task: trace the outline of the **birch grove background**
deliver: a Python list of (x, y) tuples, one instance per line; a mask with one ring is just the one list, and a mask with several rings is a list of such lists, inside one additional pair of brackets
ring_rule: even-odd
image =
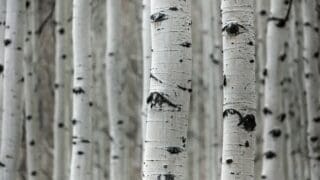
[(319, 51), (320, 0), (0, 0), (0, 180), (209, 180), (320, 180), (320, 60)]

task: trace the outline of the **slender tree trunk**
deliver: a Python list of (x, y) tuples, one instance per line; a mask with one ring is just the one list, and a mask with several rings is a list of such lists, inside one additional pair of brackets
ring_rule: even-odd
[(230, 1), (222, 1), (221, 8), (222, 6), (223, 42), (224, 78), (224, 95), (223, 110), (224, 126), (223, 137), (222, 180), (241, 179), (254, 180), (254, 170), (255, 132), (256, 123), (255, 119), (256, 109), (256, 95), (255, 72), (256, 65), (255, 62), (255, 33), (254, 25), (255, 21), (254, 10), (254, 0), (249, 0), (241, 1), (234, 0)]
[[(2, 125), (2, 121), (3, 103), (3, 79), (4, 61), (4, 43), (1, 43), (2, 42), (4, 42), (5, 34), (5, 29), (6, 11), (6, 0), (0, 0), (0, 4), (1, 4), (0, 8), (0, 139), (1, 137)], [(0, 143), (1, 145), (1, 141)]]
[(287, 22), (289, 17), (292, 1), (281, 0), (271, 0), (271, 8), (267, 30), (267, 58), (266, 67), (264, 71), (265, 81), (265, 96), (263, 112), (264, 114), (264, 133), (263, 137), (264, 141), (263, 147), (264, 157), (263, 161), (262, 178), (273, 179), (284, 179), (283, 164), (283, 141), (284, 127), (283, 122), (285, 118), (285, 114), (281, 113), (281, 106), (280, 71), (279, 64), (280, 66), (280, 61), (285, 61), (287, 54), (281, 54), (281, 50), (284, 46), (284, 39), (286, 31)]
[(303, 0), (302, 3), (303, 32), (304, 37), (303, 46), (304, 77), (306, 93), (308, 124), (307, 134), (310, 163), (311, 180), (316, 180), (320, 178), (320, 163), (319, 159), (320, 155), (320, 134), (319, 130), (320, 126), (319, 97), (319, 71), (317, 65), (319, 58), (319, 49), (317, 41), (314, 40), (319, 38), (316, 28), (318, 30), (318, 25), (316, 13), (316, 0)]
[(110, 180), (126, 180), (126, 172), (128, 164), (126, 162), (126, 157), (128, 146), (126, 142), (126, 133), (127, 127), (129, 123), (126, 117), (121, 111), (125, 107), (121, 103), (123, 76), (121, 73), (121, 66), (123, 61), (120, 56), (121, 50), (121, 37), (120, 39), (121, 31), (121, 1), (117, 0), (109, 0), (107, 3), (107, 45), (106, 70), (107, 92), (108, 104), (109, 122), (110, 135), (112, 139), (110, 147)]
[(143, 21), (142, 25), (143, 49), (143, 89), (142, 116), (142, 143), (145, 139), (145, 132), (146, 126), (145, 128), (147, 117), (147, 109), (148, 109), (146, 100), (149, 93), (150, 83), (150, 78), (151, 58), (151, 38), (150, 13), (150, 0), (143, 0)]
[(91, 148), (92, 136), (91, 132), (92, 126), (91, 121), (90, 110), (93, 104), (90, 101), (90, 93), (91, 87), (90, 83), (91, 79), (91, 67), (92, 55), (90, 49), (90, 17), (91, 8), (90, 1), (86, 0), (78, 0), (73, 2), (73, 44), (74, 64), (73, 87), (73, 115), (72, 119), (73, 129), (73, 143), (71, 159), (71, 171), (70, 180), (86, 180), (91, 179), (90, 174), (92, 170), (91, 168), (92, 146)]
[(144, 144), (145, 148), (143, 158), (143, 180), (167, 180), (169, 179), (182, 180), (186, 179), (187, 171), (186, 165), (187, 161), (186, 140), (188, 125), (188, 121), (191, 87), (192, 56), (191, 47), (191, 0), (179, 1), (171, 0), (165, 1), (151, 0), (151, 22), (152, 56), (150, 88), (149, 96), (146, 100), (149, 106), (146, 127), (146, 138)]
[(27, 159), (27, 176), (28, 180), (35, 180), (39, 179), (40, 167), (40, 162), (39, 143), (40, 145), (39, 136), (39, 124), (38, 113), (36, 107), (37, 102), (36, 93), (36, 87), (35, 64), (32, 60), (36, 57), (33, 53), (33, 39), (35, 36), (35, 31), (34, 27), (32, 23), (35, 17), (37, 12), (35, 8), (36, 7), (37, 0), (29, 1), (27, 0), (26, 3), (25, 29), (24, 48), (24, 76), (25, 80), (24, 87), (24, 96), (26, 119), (25, 127), (26, 129)]
[(55, 29), (56, 42), (55, 59), (55, 73), (54, 94), (55, 92), (54, 101), (54, 157), (53, 180), (67, 180), (66, 161), (67, 156), (65, 139), (67, 138), (66, 133), (65, 109), (65, 102), (67, 101), (65, 95), (65, 69), (67, 58), (67, 53), (66, 22), (67, 24), (66, 9), (67, 5), (65, 0), (56, 0), (55, 17), (56, 24)]
[(23, 14), (24, 10), (23, 1), (19, 0), (11, 0), (7, 2), (7, 8), (6, 27), (4, 44), (5, 46), (4, 78), (3, 95), (3, 103), (4, 107), (2, 116), (3, 118), (2, 127), (7, 127), (2, 129), (0, 161), (0, 180), (13, 180), (17, 177), (18, 169), (18, 157), (20, 145), (22, 118), (21, 104), (22, 87), (24, 80), (22, 73), (22, 65), (23, 53), (22, 49), (23, 45)]

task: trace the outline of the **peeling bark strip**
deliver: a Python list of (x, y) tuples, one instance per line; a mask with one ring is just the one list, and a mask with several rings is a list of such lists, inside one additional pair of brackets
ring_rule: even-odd
[[(254, 154), (255, 148), (254, 144), (255, 140), (255, 128), (257, 124), (255, 116), (256, 112), (256, 105), (255, 66), (255, 46), (256, 42), (255, 37), (255, 18), (254, 13), (255, 11), (254, 0), (244, 0), (240, 1), (234, 0), (221, 1), (222, 16), (223, 56), (223, 99), (223, 134), (222, 163), (221, 176), (221, 180), (239, 179), (254, 180)], [(247, 62), (242, 60), (247, 58)]]
[[(191, 21), (191, 0), (172, 0), (166, 1), (150, 0), (151, 10), (150, 15), (151, 25), (147, 25), (151, 28), (151, 41), (152, 47), (151, 54), (152, 58), (150, 76), (150, 84), (144, 100), (148, 106), (146, 120), (144, 126), (146, 127), (143, 148), (143, 180), (186, 180), (185, 166), (187, 165), (187, 152), (185, 148), (186, 143), (186, 139), (181, 137), (187, 137), (190, 99), (191, 85), (192, 60)], [(170, 39), (170, 41), (162, 41), (165, 39)], [(157, 77), (160, 73), (162, 75)]]

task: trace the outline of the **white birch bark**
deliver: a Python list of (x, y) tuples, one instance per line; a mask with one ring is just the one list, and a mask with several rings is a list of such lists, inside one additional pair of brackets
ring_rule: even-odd
[(306, 92), (307, 111), (308, 123), (307, 133), (309, 154), (310, 164), (311, 180), (315, 180), (320, 178), (320, 138), (319, 140), (320, 134), (319, 130), (320, 126), (320, 114), (319, 110), (320, 106), (319, 97), (319, 71), (317, 65), (318, 60), (319, 62), (319, 52), (318, 41), (314, 40), (320, 38), (316, 30), (318, 27), (316, 12), (316, 0), (303, 0), (302, 3), (303, 32), (303, 51), (304, 73), (304, 81)]
[(2, 125), (2, 121), (3, 103), (3, 79), (4, 61), (4, 43), (1, 42), (4, 42), (5, 25), (6, 13), (6, 0), (1, 0), (0, 3), (1, 4), (0, 9), (0, 139), (1, 137)]
[(73, 2), (73, 28), (72, 32), (73, 38), (74, 71), (73, 80), (73, 114), (72, 118), (73, 132), (71, 163), (71, 169), (70, 180), (84, 180), (91, 179), (90, 174), (92, 170), (91, 168), (92, 146), (91, 148), (92, 136), (91, 131), (92, 127), (90, 110), (92, 106), (90, 102), (90, 93), (91, 87), (90, 83), (91, 79), (91, 66), (92, 55), (90, 49), (90, 22), (91, 8), (90, 1), (86, 0), (78, 0)]
[(22, 67), (23, 53), (22, 49), (23, 43), (23, 11), (24, 3), (20, 0), (11, 0), (7, 2), (7, 9), (5, 37), (4, 43), (5, 47), (4, 73), (3, 102), (4, 107), (2, 116), (3, 118), (2, 127), (7, 127), (2, 129), (0, 161), (0, 180), (13, 180), (17, 177), (18, 171), (18, 157), (20, 145), (22, 118), (21, 104), (22, 88), (24, 79), (22, 72)]
[(143, 180), (167, 180), (169, 179), (182, 180), (186, 179), (187, 172), (186, 171), (187, 160), (186, 141), (188, 122), (189, 108), (191, 88), (192, 55), (191, 48), (191, 0), (182, 1), (168, 0), (161, 1), (155, 0), (151, 0), (151, 21), (152, 57), (150, 87), (150, 93), (146, 100), (149, 106), (146, 127), (146, 138), (144, 143), (145, 149), (143, 155)]
[(284, 39), (287, 32), (285, 28), (289, 17), (292, 1), (278, 0), (271, 0), (271, 5), (269, 20), (267, 27), (267, 58), (266, 67), (264, 71), (265, 81), (265, 95), (263, 112), (264, 114), (264, 131), (263, 140), (264, 138), (263, 150), (264, 156), (263, 161), (262, 174), (261, 179), (283, 179), (284, 177), (282, 153), (283, 153), (283, 141), (284, 127), (282, 123), (286, 115), (281, 113), (281, 106), (280, 71), (279, 64), (280, 66), (280, 61), (284, 61), (287, 55), (280, 53), (284, 45)]
[(66, 133), (65, 106), (65, 102), (67, 102), (65, 94), (65, 69), (67, 58), (68, 53), (67, 52), (66, 24), (67, 19), (66, 10), (67, 5), (65, 0), (56, 0), (55, 17), (56, 26), (55, 27), (56, 46), (55, 55), (55, 67), (54, 100), (54, 149), (53, 156), (54, 160), (53, 165), (53, 180), (67, 180), (67, 173), (66, 169), (67, 165), (65, 162), (68, 153), (65, 141), (66, 137), (67, 139)]
[(150, 84), (150, 78), (151, 58), (151, 34), (150, 15), (151, 17), (150, 8), (150, 0), (143, 0), (143, 7), (142, 28), (143, 48), (143, 94), (142, 101), (143, 99), (142, 106), (142, 142), (144, 141), (145, 137), (145, 128), (147, 117), (147, 109), (148, 109), (146, 100), (149, 92)]
[(24, 48), (24, 76), (25, 80), (24, 87), (24, 95), (25, 111), (26, 115), (25, 119), (26, 137), (27, 161), (27, 180), (38, 180), (40, 177), (40, 151), (39, 147), (40, 143), (39, 138), (39, 123), (37, 107), (38, 100), (36, 97), (36, 79), (35, 70), (36, 70), (34, 61), (33, 61), (36, 55), (33, 53), (33, 49), (35, 34), (35, 26), (33, 26), (33, 20), (37, 13), (35, 8), (36, 6), (37, 0), (29, 1), (25, 1), (26, 5), (25, 27)]
[(256, 105), (255, 56), (255, 31), (254, 26), (255, 22), (254, 9), (255, 5), (253, 0), (247, 0), (243, 1), (231, 0), (231, 1), (221, 1), (222, 12), (223, 38), (223, 55), (224, 67), (223, 71), (224, 75), (224, 87), (223, 116), (224, 120), (223, 137), (222, 169), (221, 180), (239, 179), (244, 180), (254, 179), (254, 170), (255, 132), (256, 123), (255, 119), (256, 113)]

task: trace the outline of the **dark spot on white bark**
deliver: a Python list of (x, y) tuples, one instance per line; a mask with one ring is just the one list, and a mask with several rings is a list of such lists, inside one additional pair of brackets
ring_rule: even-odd
[(280, 122), (284, 122), (285, 118), (286, 120), (286, 115), (287, 114), (284, 113), (280, 114), (277, 118)]
[(320, 121), (320, 117), (316, 117), (312, 120), (316, 123), (319, 123)]
[(268, 159), (272, 159), (276, 157), (277, 156), (274, 152), (270, 151), (265, 152), (264, 154), (267, 160)]
[(115, 53), (114, 52), (110, 52), (109, 54), (108, 52), (108, 56), (110, 56), (110, 57), (115, 55)]
[(17, 51), (21, 51), (22, 50), (22, 46), (21, 48), (20, 46), (16, 48)]
[(59, 88), (59, 84), (55, 83), (54, 85), (54, 89), (58, 89)]
[(58, 127), (61, 128), (65, 127), (64, 126), (64, 123), (60, 123), (62, 122), (58, 123)]
[(93, 106), (93, 102), (91, 100), (89, 103), (89, 107), (92, 107)]
[(280, 55), (279, 58), (280, 61), (283, 62), (285, 61), (287, 56), (285, 52), (284, 54)]
[(119, 156), (115, 156), (117, 155), (113, 156), (112, 155), (112, 159), (119, 159)]
[(179, 45), (183, 47), (190, 48), (191, 47), (191, 43), (189, 42), (184, 42)]
[(58, 31), (60, 35), (63, 35), (65, 33), (65, 29), (64, 28), (60, 28)]
[(254, 60), (253, 59), (248, 62), (253, 63), (254, 63)]
[(250, 146), (249, 141), (246, 141), (245, 143), (245, 147), (249, 147)]
[(164, 167), (165, 169), (169, 166), (167, 165), (163, 165), (163, 169)]
[(72, 125), (76, 125), (77, 124), (77, 120), (76, 119), (72, 119), (71, 123), (72, 121)]
[(314, 143), (314, 142), (318, 141), (318, 137), (316, 136), (312, 136), (314, 137), (310, 137), (310, 141)]
[(83, 94), (86, 92), (80, 87), (76, 88), (73, 88), (73, 93), (76, 94)]
[(25, 6), (27, 9), (30, 7), (30, 1), (26, 1)]
[(253, 114), (248, 114), (243, 117), (241, 113), (238, 111), (234, 109), (225, 109), (223, 113), (223, 118), (224, 118), (230, 114), (233, 115), (238, 115), (239, 119), (239, 123), (236, 125), (238, 126), (249, 132), (254, 130), (256, 126), (255, 117)]
[(153, 22), (160, 22), (168, 19), (167, 15), (163, 13), (159, 12), (160, 13), (156, 13), (152, 15), (150, 16), (152, 17), (150, 17)]
[(264, 175), (263, 176), (262, 174), (261, 179), (266, 179), (268, 177)]
[(29, 143), (30, 146), (34, 146), (35, 145), (35, 141), (33, 140), (32, 139)]
[(5, 164), (1, 162), (0, 163), (0, 167), (5, 167)]
[(90, 140), (84, 139), (81, 140), (82, 143), (86, 143), (86, 144), (90, 143)]
[(123, 120), (119, 120), (117, 123), (119, 125), (121, 125), (125, 122)]
[(77, 154), (79, 155), (83, 155), (85, 153), (82, 151), (78, 151)]
[(32, 120), (32, 116), (31, 115), (27, 115), (29, 116), (26, 116), (26, 118), (28, 121)]
[(265, 16), (267, 14), (266, 10), (262, 10), (258, 13), (262, 16)]
[(61, 57), (62, 59), (66, 59), (67, 57), (67, 55), (66, 54), (62, 54)]
[(265, 107), (263, 109), (263, 113), (266, 115), (272, 114), (272, 112), (269, 108)]
[(223, 75), (223, 79), (224, 77), (223, 82), (223, 86), (227, 86), (227, 80), (225, 75)]
[[(171, 174), (166, 174), (162, 175), (159, 175), (157, 176), (157, 180), (174, 180), (174, 178), (175, 176)], [(162, 178), (160, 177), (164, 177), (164, 179)]]
[(18, 81), (22, 83), (24, 82), (24, 77), (23, 77)]
[(240, 28), (245, 29), (245, 27), (240, 24), (239, 24), (236, 22), (231, 22), (227, 24), (222, 28), (222, 31), (226, 31), (229, 36), (238, 36), (236, 35), (240, 34)]
[(191, 93), (192, 91), (192, 89), (190, 88), (183, 87), (179, 85), (177, 85), (178, 88), (184, 91), (187, 91)]
[(178, 154), (182, 152), (184, 150), (182, 148), (178, 147), (168, 147), (166, 148), (167, 152), (169, 152), (171, 154)]
[(31, 176), (37, 176), (37, 171), (32, 171), (31, 174)]
[(226, 162), (226, 164), (232, 164), (233, 162), (233, 160), (231, 159), (227, 159)]
[(315, 52), (314, 54), (314, 58), (318, 58), (319, 56), (319, 52)]
[(150, 74), (150, 78), (155, 80), (160, 83), (164, 83), (162, 81), (151, 73)]
[(268, 70), (265, 68), (263, 71), (263, 76), (265, 76), (265, 78), (268, 74)]
[(178, 8), (176, 7), (170, 7), (169, 10), (174, 11), (178, 11)]
[(253, 46), (254, 45), (252, 41), (251, 41), (247, 43), (249, 46)]
[(273, 138), (277, 138), (280, 137), (282, 133), (280, 129), (272, 129), (269, 133)]
[(12, 41), (9, 39), (5, 39), (4, 42), (5, 47), (6, 46), (10, 45)]
[(311, 25), (311, 23), (309, 22), (305, 22), (303, 25), (307, 27), (310, 27)]
[(288, 9), (285, 17), (283, 18), (275, 17), (271, 17), (267, 20), (272, 21), (277, 21), (276, 26), (280, 28), (281, 28), (285, 27), (287, 22), (288, 22), (290, 14), (291, 8), (292, 8), (292, 4), (293, 0), (291, 0), (286, 4), (288, 5)]
[(1, 63), (0, 66), (0, 74), (3, 73), (4, 67)]
[(147, 99), (147, 104), (151, 104), (150, 105), (151, 108), (156, 107), (162, 108), (163, 103), (164, 104), (167, 104), (168, 106), (173, 108), (177, 111), (181, 111), (181, 105), (176, 104), (172, 103), (169, 99), (165, 97), (163, 93), (155, 92), (151, 92)]

